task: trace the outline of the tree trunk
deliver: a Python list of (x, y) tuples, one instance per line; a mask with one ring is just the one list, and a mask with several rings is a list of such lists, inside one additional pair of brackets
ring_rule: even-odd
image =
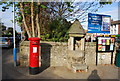
[(26, 20), (24, 15), (23, 6), (21, 2), (20, 5), (22, 13), (23, 21), (25, 28), (25, 29), (27, 33), (29, 38), (31, 37), (31, 36), (30, 32), (26, 23)]
[[(36, 19), (36, 24), (38, 31), (38, 36), (40, 39), (40, 28), (39, 19), (40, 21), (39, 16), (39, 12), (37, 12)], [(38, 1), (38, 11), (39, 9), (40, 1), (39, 3)]]
[(35, 37), (35, 31), (34, 27), (35, 29), (34, 24), (34, 2), (32, 0), (31, 5), (31, 16), (32, 28), (32, 37)]

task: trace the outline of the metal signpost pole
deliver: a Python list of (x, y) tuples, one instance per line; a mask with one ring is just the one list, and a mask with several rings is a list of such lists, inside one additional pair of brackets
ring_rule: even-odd
[(16, 47), (15, 43), (16, 45), (15, 38), (15, 2), (13, 2), (13, 37), (14, 45), (13, 52), (14, 62), (14, 66), (18, 65), (17, 64), (17, 56), (16, 51)]

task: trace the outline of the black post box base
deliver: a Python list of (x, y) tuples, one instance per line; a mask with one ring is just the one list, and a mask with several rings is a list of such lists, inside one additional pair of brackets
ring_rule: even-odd
[(34, 75), (39, 73), (39, 67), (29, 67), (29, 74)]

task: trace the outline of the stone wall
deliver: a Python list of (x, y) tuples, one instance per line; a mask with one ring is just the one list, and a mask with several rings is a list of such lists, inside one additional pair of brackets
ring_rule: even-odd
[[(86, 65), (96, 65), (96, 64), (114, 64), (115, 63), (115, 57), (116, 57), (116, 47), (117, 47), (117, 44), (115, 43), (114, 52), (112, 53), (111, 52), (103, 52), (103, 53), (98, 53), (98, 54), (96, 53), (96, 42), (87, 42), (85, 43), (85, 63), (86, 63)], [(98, 55), (98, 56), (97, 56)], [(97, 58), (97, 59), (96, 59)]]
[(95, 65), (96, 63), (96, 42), (86, 42), (85, 45), (85, 61), (86, 65)]
[[(51, 63), (49, 63), (51, 67), (52, 66), (63, 66), (67, 64), (65, 64), (66, 62), (67, 48), (67, 43), (53, 42), (41, 42), (41, 55), (42, 53), (41, 57), (43, 57), (42, 60), (42, 61), (46, 63), (42, 63), (44, 64), (48, 63), (48, 61)], [(48, 59), (50, 60), (45, 60)]]
[(105, 52), (101, 53), (96, 54), (98, 55), (97, 60), (97, 64), (106, 65), (110, 65), (112, 62), (112, 58), (111, 60), (112, 56), (112, 53), (110, 52)]
[[(41, 42), (41, 59), (40, 57), (41, 62), (39, 62), (43, 64), (41, 65), (46, 67), (53, 66), (68, 66), (68, 62), (69, 62), (73, 63), (72, 62), (77, 60), (72, 59), (74, 60), (71, 62), (72, 61), (68, 59), (68, 51), (68, 47), (67, 43), (53, 42)], [(83, 62), (86, 62), (81, 64), (85, 64), (89, 66), (90, 65), (96, 65), (96, 42), (86, 42), (85, 45), (85, 53), (81, 56), (78, 57), (82, 57), (82, 58), (78, 58), (78, 62), (80, 59), (83, 61), (80, 61), (80, 63)], [(20, 66), (28, 67), (29, 65), (29, 41), (25, 41), (21, 43), (20, 46), (20, 51), (19, 56)], [(112, 62), (114, 65), (116, 53), (116, 49), (113, 53)], [(83, 60), (82, 59), (84, 57), (86, 57)], [(73, 53), (69, 51), (70, 52), (69, 54), (71, 53)]]
[[(67, 43), (53, 42), (41, 42), (41, 46), (40, 44), (41, 48), (41, 56), (40, 61), (41, 59), (42, 66), (47, 66), (45, 67), (52, 66), (62, 66), (66, 65), (66, 61), (67, 49)], [(21, 42), (20, 47), (20, 51), (19, 56), (20, 66), (24, 67), (28, 67), (29, 65), (29, 41), (23, 41), (25, 42)]]
[(29, 62), (28, 64), (29, 60), (29, 42), (27, 41), (23, 41), (25, 42), (21, 42), (20, 45), (20, 51), (19, 49), (20, 52), (16, 55), (20, 56), (17, 58), (19, 58), (20, 66), (24, 67), (29, 66)]

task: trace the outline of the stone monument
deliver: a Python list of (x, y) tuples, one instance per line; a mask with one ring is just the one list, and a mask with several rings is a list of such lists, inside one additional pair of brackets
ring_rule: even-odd
[(68, 32), (70, 37), (68, 40), (68, 49), (67, 54), (68, 52), (67, 57), (68, 61), (67, 65), (69, 69), (70, 69), (74, 72), (80, 72), (87, 71), (88, 67), (87, 66), (85, 63), (85, 33), (86, 35), (85, 31), (79, 21), (80, 20), (75, 20), (75, 21), (70, 28)]

